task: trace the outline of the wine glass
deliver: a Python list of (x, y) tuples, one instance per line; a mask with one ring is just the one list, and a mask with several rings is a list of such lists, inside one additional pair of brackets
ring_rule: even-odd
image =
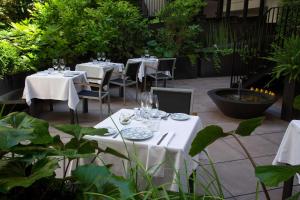
[(58, 59), (53, 59), (52, 62), (54, 70), (57, 70), (59, 66), (58, 61)]
[(102, 61), (105, 61), (106, 60), (106, 56), (104, 52), (102, 52)]
[(64, 59), (59, 59), (59, 61), (60, 69), (64, 71), (65, 67), (65, 63)]
[(149, 58), (150, 54), (149, 56), (149, 50), (147, 48), (145, 51), (145, 58)]
[(131, 118), (132, 120), (133, 115), (130, 115), (132, 114), (126, 112), (122, 112), (121, 114), (120, 112), (119, 121), (120, 123), (125, 126), (131, 123)]
[(101, 59), (101, 53), (99, 52), (97, 52), (97, 61), (101, 61), (102, 57)]
[(158, 117), (159, 104), (158, 97), (158, 96), (154, 94), (151, 94), (150, 99), (150, 103), (152, 107), (151, 112), (151, 117)]

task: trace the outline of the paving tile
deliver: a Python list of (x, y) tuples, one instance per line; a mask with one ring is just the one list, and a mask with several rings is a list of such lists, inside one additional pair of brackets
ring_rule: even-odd
[(276, 133), (264, 134), (260, 136), (264, 138), (265, 138), (265, 139), (270, 141), (275, 144), (279, 146), (281, 143), (282, 139), (284, 135), (284, 132), (278, 132), (280, 133)]
[[(240, 139), (243, 144), (253, 157), (265, 156), (274, 155), (278, 152), (277, 151), (279, 145), (277, 145), (273, 143), (259, 135), (251, 135), (253, 136), (241, 137), (240, 138)], [(237, 150), (245, 155), (244, 151), (243, 150), (238, 143), (234, 138), (225, 138), (224, 141), (235, 149)]]

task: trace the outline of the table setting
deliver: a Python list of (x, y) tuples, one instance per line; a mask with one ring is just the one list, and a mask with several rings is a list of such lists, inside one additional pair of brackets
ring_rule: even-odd
[[(102, 136), (92, 136), (88, 135), (84, 136), (85, 139), (97, 141), (99, 147), (103, 149), (109, 147), (129, 157), (133, 160), (142, 164), (147, 171), (152, 174), (156, 183), (170, 183), (169, 190), (178, 191), (178, 186), (176, 182), (179, 176), (186, 176), (186, 169), (189, 173), (198, 166), (188, 154), (192, 142), (198, 131), (202, 129), (202, 124), (201, 120), (198, 116), (194, 116), (178, 113), (169, 113), (159, 110), (159, 103), (156, 95), (146, 92), (141, 95), (140, 103), (141, 107), (133, 109), (122, 109), (112, 115), (95, 126), (95, 128), (103, 128), (107, 129), (107, 133)], [(130, 169), (130, 165), (128, 160), (123, 159), (110, 155), (104, 154), (96, 163), (103, 166), (103, 162), (112, 164), (111, 168), (114, 173), (125, 177)], [(181, 183), (187, 186), (189, 182), (182, 177)], [(84, 164), (83, 160), (80, 164)]]

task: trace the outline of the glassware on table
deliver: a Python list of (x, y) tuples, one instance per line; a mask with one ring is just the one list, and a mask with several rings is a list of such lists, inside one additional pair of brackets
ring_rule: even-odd
[(71, 67), (65, 67), (65, 71), (71, 71), (70, 68)]
[(158, 113), (159, 109), (159, 105), (158, 96), (154, 94), (153, 93), (150, 97), (150, 102), (152, 106), (151, 115), (152, 117), (152, 115), (159, 116), (159, 111)]
[(48, 68), (48, 74), (52, 74), (54, 72), (54, 68)]
[(144, 92), (141, 94), (140, 101), (141, 109), (141, 113), (142, 117), (147, 119), (148, 117), (149, 119), (149, 115), (152, 108), (152, 96), (150, 92)]
[(60, 69), (64, 71), (65, 67), (65, 63), (64, 59), (59, 59), (59, 65)]
[(102, 55), (101, 60), (104, 61), (106, 60), (106, 56), (104, 52), (102, 52)]
[(58, 70), (59, 65), (58, 60), (59, 59), (54, 59), (53, 58), (52, 63), (54, 70)]
[(97, 61), (101, 61), (101, 53), (99, 52), (97, 52)]
[(141, 121), (142, 119), (141, 113), (141, 109), (139, 108), (134, 108), (134, 115), (135, 115), (134, 119), (137, 121)]
[(121, 112), (119, 117), (119, 121), (122, 125), (126, 126), (126, 125), (130, 124), (133, 116), (133, 114), (126, 112)]
[(156, 132), (159, 131), (161, 118), (158, 115), (151, 113), (149, 119), (146, 123), (147, 126), (149, 130), (154, 131), (152, 132)]
[(149, 50), (147, 48), (145, 51), (145, 57), (148, 58), (150, 57)]
[(110, 59), (106, 59), (105, 62), (110, 63), (112, 61)]

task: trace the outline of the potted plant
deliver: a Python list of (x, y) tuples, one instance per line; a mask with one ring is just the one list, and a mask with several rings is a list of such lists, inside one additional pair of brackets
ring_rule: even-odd
[(295, 35), (284, 39), (282, 46), (277, 45), (273, 45), (273, 51), (267, 59), (272, 61), (276, 63), (276, 65), (273, 69), (271, 74), (274, 78), (271, 80), (283, 78), (284, 80), (284, 84), (282, 104), (281, 118), (285, 120), (290, 120), (294, 118), (295, 111), (293, 108), (293, 101), (295, 96), (300, 93), (298, 82), (300, 78), (300, 37)]
[(174, 0), (176, 1), (169, 2), (162, 10), (157, 17), (151, 23), (155, 23), (159, 24), (163, 23), (163, 26), (157, 29), (153, 30), (152, 34), (152, 38), (148, 45), (150, 52), (158, 57), (177, 57), (175, 73), (175, 78), (193, 78), (197, 77), (197, 69), (198, 71), (197, 63), (199, 51), (200, 51), (201, 43), (199, 36), (201, 30), (195, 19), (199, 14), (204, 5), (203, 1), (193, 0)]

